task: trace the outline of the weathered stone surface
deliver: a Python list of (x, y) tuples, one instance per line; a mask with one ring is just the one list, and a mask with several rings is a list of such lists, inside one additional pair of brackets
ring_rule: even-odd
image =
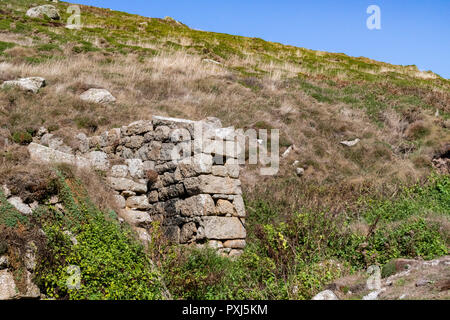
[(360, 142), (360, 140), (358, 137), (357, 139), (348, 141), (341, 141), (340, 143), (345, 146), (352, 147), (356, 145)]
[(150, 204), (149, 204), (147, 196), (143, 195), (141, 196), (136, 196), (130, 197), (127, 199), (126, 200), (126, 205), (128, 208), (145, 210), (150, 208)]
[(243, 250), (239, 249), (231, 249), (228, 255), (231, 258), (237, 258), (243, 254)]
[(100, 89), (92, 88), (79, 95), (81, 100), (93, 103), (102, 103), (100, 104), (112, 103), (116, 101), (116, 98), (108, 91), (104, 89)]
[(216, 209), (216, 213), (219, 215), (234, 215), (235, 211), (233, 204), (227, 200), (219, 199), (217, 202)]
[(83, 153), (85, 153), (89, 151), (89, 140), (87, 136), (83, 133), (80, 133), (75, 136), (75, 138), (78, 143), (78, 150)]
[(183, 216), (189, 217), (196, 216), (204, 216), (213, 215), (215, 212), (215, 205), (210, 195), (204, 194), (199, 195), (191, 197), (184, 200), (178, 201), (176, 205), (177, 212)]
[(223, 243), (223, 246), (226, 248), (241, 249), (245, 248), (246, 242), (245, 240), (240, 239), (238, 240), (228, 240)]
[(240, 145), (234, 141), (211, 140), (207, 139), (203, 139), (203, 145), (202, 152), (206, 154), (210, 154), (214, 155), (223, 156), (229, 158), (237, 158), (240, 153), (242, 149)]
[(141, 148), (144, 142), (144, 137), (140, 136), (133, 136), (129, 137), (125, 137), (128, 138), (126, 144), (125, 142), (125, 147), (132, 149), (137, 149)]
[(159, 126), (164, 125), (172, 128), (175, 127), (183, 127), (183, 125), (193, 125), (195, 122), (191, 120), (175, 118), (158, 116), (153, 116), (152, 118), (154, 126)]
[(180, 179), (183, 178), (187, 178), (199, 175), (200, 174), (206, 174), (211, 173), (212, 169), (212, 155), (201, 154), (197, 154), (192, 157), (186, 158), (178, 162), (177, 175)]
[(125, 161), (128, 166), (129, 172), (132, 178), (141, 179), (144, 177), (144, 168), (143, 163), (141, 159), (128, 159)]
[(4, 255), (5, 256), (0, 256), (0, 270), (1, 270), (5, 269), (9, 267), (9, 261), (8, 256)]
[(135, 181), (129, 179), (123, 178), (108, 177), (107, 180), (110, 185), (114, 190), (121, 191), (129, 190), (138, 193), (143, 193), (147, 192), (147, 185), (145, 184), (134, 182)]
[(180, 184), (172, 185), (165, 187), (159, 189), (159, 199), (163, 201), (165, 201), (169, 199), (179, 197), (185, 194), (185, 190), (184, 186), (181, 182)]
[(1, 270), (0, 273), (0, 300), (8, 300), (13, 299), (18, 297), (19, 293), (15, 283), (13, 274), (7, 270)]
[(89, 161), (92, 167), (98, 170), (105, 171), (109, 170), (110, 165), (108, 160), (108, 156), (106, 153), (99, 151), (93, 151), (86, 154), (86, 157)]
[(153, 126), (152, 121), (148, 120), (140, 120), (129, 124), (126, 128), (125, 126), (124, 134), (127, 135), (142, 135), (148, 132), (153, 131)]
[(21, 213), (27, 215), (31, 215), (32, 213), (32, 211), (29, 205), (25, 204), (20, 197), (10, 197), (7, 201), (13, 206)]
[(45, 79), (40, 77), (32, 77), (28, 78), (22, 78), (15, 80), (7, 81), (3, 82), (2, 87), (3, 88), (11, 87), (15, 87), (21, 90), (36, 93), (40, 90), (39, 89), (45, 86)]
[(127, 177), (128, 173), (128, 166), (124, 165), (114, 165), (113, 167), (112, 165), (110, 176), (118, 178), (123, 178)]
[(225, 166), (221, 166), (215, 165), (216, 166), (212, 166), (212, 174), (215, 176), (226, 177), (228, 175), (227, 168)]
[(113, 196), (114, 198), (115, 204), (121, 209), (125, 208), (126, 206), (126, 202), (124, 197), (120, 195), (115, 195)]
[(233, 204), (235, 209), (235, 215), (242, 218), (246, 217), (245, 206), (243, 199), (241, 195), (238, 195), (234, 196)]
[(215, 240), (209, 240), (207, 243), (207, 247), (214, 249), (220, 249), (224, 247), (223, 243), (221, 241)]
[(60, 20), (60, 16), (58, 11), (55, 6), (51, 5), (42, 5), (35, 7), (31, 8), (26, 12), (26, 16), (34, 18), (42, 18), (45, 16), (53, 20)]
[(225, 240), (232, 239), (242, 239), (246, 238), (246, 231), (241, 222), (238, 218), (234, 217), (224, 217), (210, 216), (208, 217), (203, 217), (202, 222), (205, 232), (206, 238), (211, 239)]
[(219, 177), (208, 175), (202, 175), (198, 177), (188, 178), (184, 180), (184, 184), (187, 191), (190, 195), (202, 193), (213, 194), (241, 194), (240, 184), (241, 185), (240, 180), (228, 178)]
[(240, 167), (237, 159), (230, 158), (226, 160), (225, 166), (227, 170), (227, 174), (232, 178), (239, 178), (240, 171)]
[(187, 129), (183, 128), (178, 128), (180, 129), (174, 129), (170, 131), (170, 141), (173, 143), (177, 143), (189, 141), (191, 140), (191, 135), (189, 131)]
[(314, 300), (339, 300), (335, 294), (330, 290), (326, 290), (319, 293), (311, 299)]
[(48, 134), (44, 134), (41, 138), (41, 144), (55, 150), (71, 154), (72, 153), (72, 149), (64, 143), (63, 139), (52, 134), (46, 133)]
[(153, 140), (164, 142), (168, 141), (170, 138), (170, 134), (172, 129), (167, 126), (158, 126), (153, 132), (149, 132), (144, 135), (144, 137), (146, 142), (155, 141)]
[(0, 191), (2, 191), (4, 196), (7, 198), (11, 196), (11, 192), (7, 186), (8, 185), (2, 185)]
[(151, 237), (147, 230), (143, 228), (136, 228), (136, 231), (138, 235), (139, 240), (140, 240), (145, 243), (151, 242)]
[(90, 164), (89, 160), (85, 158), (58, 151), (35, 143), (31, 143), (28, 147), (29, 154), (32, 160), (45, 163), (63, 163), (71, 165), (78, 167), (89, 168)]
[(149, 160), (155, 161), (160, 160), (161, 149), (162, 147), (162, 143), (158, 141), (153, 141), (151, 142), (143, 145), (137, 152), (138, 157), (144, 161)]
[(145, 226), (151, 223), (151, 221), (152, 221), (150, 216), (147, 212), (134, 210), (127, 209), (123, 209), (125, 210), (122, 210), (122, 215), (127, 221), (133, 225), (140, 226)]
[(158, 202), (159, 198), (158, 191), (156, 190), (154, 190), (149, 193), (148, 198), (149, 203), (153, 203), (151, 204)]
[(167, 239), (175, 243), (179, 243), (180, 241), (180, 228), (177, 226), (168, 226), (164, 228), (164, 234)]
[(183, 225), (180, 232), (180, 243), (186, 243), (194, 239), (197, 231), (196, 225), (194, 222), (190, 222)]
[(165, 172), (160, 178), (162, 185), (166, 187), (167, 186), (174, 184), (180, 181), (180, 180), (182, 180), (177, 178), (175, 173), (173, 173)]

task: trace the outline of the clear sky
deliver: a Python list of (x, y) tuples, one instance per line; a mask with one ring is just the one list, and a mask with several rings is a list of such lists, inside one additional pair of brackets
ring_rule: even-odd
[[(416, 64), (420, 70), (431, 70), (446, 78), (450, 78), (450, 0), (376, 0), (368, 1), (347, 0), (343, 1), (329, 0), (192, 0), (67, 0), (70, 2), (108, 8), (149, 17), (161, 17), (170, 16), (195, 29), (261, 38), (265, 40), (318, 50), (334, 52), (342, 52), (352, 56), (362, 56), (395, 64), (407, 65)], [(366, 25), (366, 20), (371, 15), (366, 12), (369, 5), (378, 5), (381, 11), (381, 30), (369, 30)]]

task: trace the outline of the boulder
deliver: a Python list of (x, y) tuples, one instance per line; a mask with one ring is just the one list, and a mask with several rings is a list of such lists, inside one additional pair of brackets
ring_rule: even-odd
[(40, 6), (31, 8), (26, 12), (26, 16), (34, 18), (42, 18), (45, 16), (53, 20), (60, 20), (60, 16), (58, 11), (55, 6), (51, 5), (42, 5)]
[(28, 78), (21, 78), (16, 80), (6, 81), (2, 84), (1, 88), (12, 87), (16, 87), (22, 90), (34, 93), (38, 93), (39, 89), (45, 86), (45, 79), (40, 77), (30, 77)]
[(246, 231), (243, 225), (239, 219), (235, 217), (227, 217), (210, 216), (202, 218), (202, 224), (204, 228), (206, 238), (211, 239), (219, 240), (238, 239), (242, 239), (246, 238)]
[(81, 100), (93, 103), (102, 103), (100, 104), (112, 103), (116, 101), (116, 98), (108, 91), (104, 89), (99, 89), (91, 88), (80, 95)]
[(333, 291), (329, 290), (326, 290), (319, 293), (312, 298), (312, 300), (339, 300), (337, 296), (335, 295)]
[(0, 273), (0, 300), (10, 300), (18, 297), (18, 290), (15, 283), (13, 274), (7, 270), (1, 270)]
[(12, 197), (7, 200), (12, 206), (13, 206), (21, 213), (26, 215), (30, 215), (32, 214), (32, 210), (29, 205), (25, 204), (20, 197)]
[(8, 256), (4, 255), (5, 256), (0, 256), (0, 270), (1, 270), (5, 269), (9, 267), (9, 261)]

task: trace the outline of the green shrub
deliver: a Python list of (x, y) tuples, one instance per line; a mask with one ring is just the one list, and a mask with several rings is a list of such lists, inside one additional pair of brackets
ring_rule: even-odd
[[(37, 280), (42, 292), (51, 298), (82, 299), (162, 299), (158, 272), (153, 268), (142, 245), (134, 238), (130, 228), (121, 226), (119, 222), (110, 218), (111, 215), (103, 213), (92, 204), (78, 181), (74, 180), (67, 182), (61, 176), (59, 197), (63, 201), (65, 209), (63, 213), (53, 207), (43, 208), (36, 214), (36, 218), (43, 224), (43, 228), (47, 236), (47, 253), (45, 257), (41, 257), (41, 261), (37, 275)], [(70, 289), (67, 285), (74, 275), (70, 271), (69, 266), (76, 266), (81, 270), (80, 288)], [(70, 233), (74, 235), (77, 243), (73, 245)]]
[(19, 131), (14, 133), (13, 132), (12, 138), (14, 142), (19, 144), (26, 145), (32, 142), (33, 139), (31, 134), (29, 132), (23, 131)]

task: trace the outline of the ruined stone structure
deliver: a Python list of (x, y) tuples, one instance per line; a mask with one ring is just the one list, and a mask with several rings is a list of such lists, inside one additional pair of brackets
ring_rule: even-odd
[(62, 140), (43, 130), (37, 140), (29, 146), (30, 156), (37, 161), (70, 163), (82, 167), (91, 167), (106, 172), (106, 181), (114, 192), (117, 205), (121, 208), (120, 216), (136, 227), (143, 241), (149, 239), (148, 229), (154, 221), (160, 221), (167, 238), (176, 243), (183, 244), (208, 245), (218, 249), (222, 254), (232, 256), (240, 254), (245, 245), (246, 232), (245, 227), (245, 211), (239, 177), (240, 168), (237, 160), (239, 151), (236, 132), (233, 127), (223, 129), (219, 119), (209, 118), (203, 121), (194, 121), (154, 116), (152, 120), (138, 121), (124, 127), (112, 129), (100, 135), (88, 138), (83, 134), (76, 135), (78, 145), (75, 150), (65, 145)]

